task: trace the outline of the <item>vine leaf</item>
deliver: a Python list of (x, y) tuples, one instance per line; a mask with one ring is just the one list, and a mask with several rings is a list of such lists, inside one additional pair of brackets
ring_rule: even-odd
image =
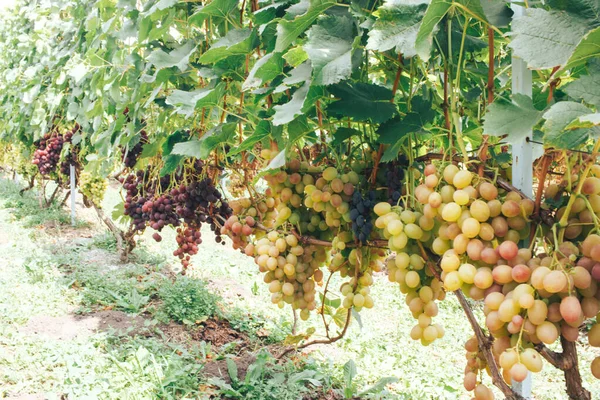
[(203, 7), (199, 8), (199, 10), (190, 17), (189, 22), (198, 26), (200, 26), (205, 19), (209, 17), (214, 17), (224, 19), (233, 11), (237, 11), (238, 5), (239, 4), (238, 0), (212, 0), (209, 4)]
[(260, 120), (257, 124), (251, 135), (244, 140), (240, 145), (236, 147), (231, 149), (228, 154), (229, 156), (233, 156), (242, 152), (253, 148), (255, 144), (261, 141), (269, 136), (271, 132), (272, 125), (270, 121), (266, 120)]
[(258, 35), (254, 29), (247, 29), (235, 29), (228, 31), (226, 35), (218, 40), (199, 58), (199, 62), (204, 63), (215, 63), (227, 57), (238, 55), (245, 55), (251, 52), (258, 45)]
[(571, 122), (564, 130), (572, 130), (580, 128), (591, 128), (600, 125), (600, 113), (592, 113), (594, 114), (589, 114), (581, 116), (577, 119)]
[(355, 83), (351, 85), (347, 82), (343, 82), (327, 88), (330, 93), (339, 99), (328, 106), (327, 111), (337, 116), (347, 117), (351, 117), (356, 121), (370, 121), (376, 123), (382, 123), (392, 118), (397, 111), (395, 104), (389, 102), (393, 95), (392, 91), (382, 86), (364, 83)]
[(483, 126), (484, 134), (496, 136), (508, 135), (507, 140), (510, 143), (514, 143), (524, 139), (531, 134), (532, 129), (542, 117), (543, 112), (534, 108), (532, 99), (526, 95), (520, 94), (516, 94), (512, 96), (513, 102), (495, 102), (488, 107)]
[(508, 6), (507, 2), (504, 0), (480, 0), (481, 6), (489, 23), (497, 27), (506, 27), (510, 23), (513, 12)]
[(401, 53), (406, 57), (411, 57), (416, 55), (416, 50), (415, 45), (417, 34), (427, 6), (428, 0), (417, 0), (415, 4), (404, 4), (394, 0), (386, 0), (382, 6), (377, 10), (376, 14), (378, 18), (369, 32), (369, 38), (367, 42), (367, 49), (381, 51), (386, 51), (394, 48), (397, 53)]
[(168, 68), (175, 66), (181, 71), (184, 72), (187, 68), (189, 62), (189, 58), (196, 49), (196, 46), (193, 41), (189, 41), (168, 53), (167, 53), (161, 49), (154, 50), (148, 57), (148, 61), (154, 65), (157, 70)]
[(450, 9), (452, 5), (451, 1), (441, 0), (432, 0), (428, 7), (424, 16), (416, 37), (415, 44), (417, 54), (425, 61), (429, 60), (431, 47), (433, 42), (433, 34), (437, 25)]
[(413, 99), (413, 111), (409, 113), (401, 119), (397, 117), (381, 125), (377, 131), (379, 135), (379, 142), (383, 144), (392, 144), (386, 150), (381, 158), (381, 162), (388, 162), (396, 159), (401, 148), (409, 133), (419, 133), (426, 132), (425, 126), (432, 122), (435, 116), (435, 112), (431, 109), (431, 103), (427, 101), (422, 101), (420, 97)]
[(187, 118), (192, 116), (196, 108), (216, 106), (225, 93), (225, 83), (221, 82), (215, 87), (210, 89), (208, 88), (199, 89), (191, 92), (179, 90), (175, 90), (166, 98), (165, 102), (166, 104), (176, 106), (176, 112), (185, 115)]
[(354, 25), (349, 14), (337, 15), (326, 16), (320, 19), (307, 33), (308, 40), (304, 47), (306, 53), (312, 64), (313, 72), (313, 84), (318, 85), (332, 85), (350, 77), (352, 70), (353, 35)]
[(336, 2), (331, 0), (311, 0), (305, 13), (291, 20), (284, 20), (280, 21), (277, 27), (277, 37), (275, 47), (275, 52), (283, 52), (291, 45), (296, 38), (312, 25), (313, 22), (325, 11), (336, 4)]
[(282, 73), (285, 62), (280, 53), (269, 53), (261, 58), (254, 64), (242, 86), (243, 91), (259, 87), (265, 82), (274, 79)]
[(531, 69), (546, 69), (566, 65), (581, 40), (587, 32), (586, 25), (579, 19), (571, 16), (565, 12), (553, 11), (548, 11), (538, 8), (528, 8), (523, 16), (514, 19), (512, 24), (513, 38), (508, 46), (513, 49), (515, 55), (525, 60)]
[(600, 27), (599, 27), (587, 33), (577, 45), (573, 53), (566, 64), (562, 69), (563, 71), (585, 63), (588, 59), (600, 57), (600, 46), (597, 44), (600, 43)]
[(564, 149), (572, 149), (586, 142), (591, 134), (597, 133), (594, 129), (582, 128), (577, 128), (569, 130), (564, 129), (572, 122), (582, 116), (590, 114), (591, 110), (587, 107), (579, 103), (570, 101), (563, 101), (554, 104), (544, 115), (545, 122), (542, 129), (545, 133), (544, 140), (548, 145)]
[(600, 2), (596, 0), (545, 0), (545, 4), (551, 7), (552, 9), (563, 10), (586, 21), (590, 29), (600, 26)]
[(354, 136), (362, 136), (362, 132), (352, 128), (340, 127), (333, 134), (333, 139), (331, 143), (332, 146), (336, 146), (341, 145), (345, 141), (350, 138)]
[(177, 143), (174, 146), (171, 154), (190, 157), (193, 157), (204, 160), (208, 158), (212, 150), (213, 150), (219, 145), (230, 142), (235, 135), (235, 132), (237, 125), (236, 123), (227, 123), (225, 124), (221, 124), (205, 133), (200, 139), (194, 139), (189, 141)]
[(469, 14), (479, 20), (483, 22), (489, 22), (486, 14), (484, 9), (482, 5), (483, 0), (454, 0), (454, 2), (463, 6), (465, 13)]
[(301, 114), (306, 99), (310, 88), (310, 81), (308, 81), (295, 91), (290, 101), (282, 105), (273, 106), (275, 113), (273, 117), (273, 124), (276, 126), (286, 124), (292, 121), (296, 116)]
[(590, 104), (600, 107), (600, 75), (595, 74), (593, 75), (585, 75), (574, 81), (566, 85), (563, 89), (570, 97), (577, 99), (581, 99)]

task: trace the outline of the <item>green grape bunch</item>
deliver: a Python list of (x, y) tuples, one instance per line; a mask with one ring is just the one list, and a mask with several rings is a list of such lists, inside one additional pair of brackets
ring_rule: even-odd
[(106, 190), (108, 185), (106, 179), (99, 176), (92, 175), (91, 173), (85, 171), (80, 174), (79, 179), (79, 186), (81, 191), (83, 195), (87, 197), (93, 204), (98, 205), (103, 201)]

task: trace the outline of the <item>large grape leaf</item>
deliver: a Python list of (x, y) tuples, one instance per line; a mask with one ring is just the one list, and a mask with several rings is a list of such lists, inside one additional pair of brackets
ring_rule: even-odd
[(189, 20), (190, 23), (195, 25), (200, 26), (205, 19), (209, 17), (221, 18), (224, 19), (233, 11), (237, 11), (239, 0), (212, 0), (210, 3), (203, 7), (199, 8), (197, 12), (192, 15)]
[(339, 116), (346, 117), (351, 117), (357, 121), (371, 121), (375, 123), (381, 123), (386, 121), (393, 117), (397, 110), (395, 105), (389, 101), (394, 97), (392, 91), (382, 86), (364, 83), (359, 83), (349, 84), (347, 81), (328, 87), (328, 91), (339, 100), (330, 104), (327, 109), (328, 113)]
[(313, 73), (313, 84), (318, 85), (332, 85), (350, 77), (352, 70), (352, 57), (354, 33), (354, 25), (350, 15), (348, 13), (341, 15), (333, 15), (320, 18), (317, 24), (312, 27), (307, 33), (308, 39), (307, 43), (304, 45), (304, 49), (308, 55), (312, 65)]
[(600, 107), (600, 75), (596, 74), (591, 75), (584, 75), (565, 86), (563, 89), (570, 97), (577, 99), (581, 99), (590, 104)]
[(508, 135), (507, 140), (510, 144), (524, 139), (527, 135), (531, 135), (532, 128), (538, 123), (544, 112), (536, 109), (531, 98), (522, 94), (515, 94), (513, 97), (513, 102), (503, 102), (499, 101), (495, 102), (488, 107), (483, 126), (484, 134), (496, 136)]
[(273, 106), (275, 113), (273, 117), (273, 125), (277, 126), (288, 123), (293, 120), (296, 116), (300, 115), (309, 91), (311, 81), (308, 81), (294, 92), (290, 101), (282, 105)]
[(269, 53), (257, 61), (249, 72), (247, 77), (242, 86), (242, 90), (246, 91), (247, 90), (259, 87), (265, 82), (272, 80), (282, 73), (285, 62), (281, 53)]
[(433, 41), (433, 34), (437, 25), (449, 10), (452, 5), (452, 2), (447, 0), (432, 0), (427, 9), (417, 34), (415, 42), (416, 53), (425, 61), (429, 60), (431, 48)]
[(213, 150), (219, 145), (231, 142), (235, 136), (237, 124), (235, 123), (227, 123), (219, 125), (205, 133), (200, 139), (193, 139), (189, 141), (176, 143), (173, 148), (170, 154), (182, 156), (193, 157), (204, 160), (208, 158), (212, 150)]
[(590, 28), (595, 28), (600, 26), (600, 1), (596, 0), (545, 0), (546, 5), (547, 5), (554, 9), (567, 11), (569, 13), (578, 17), (587, 22)]
[(600, 27), (598, 27), (586, 34), (577, 45), (574, 51), (566, 64), (562, 69), (563, 71), (585, 63), (589, 59), (597, 57), (600, 57)]
[(336, 4), (336, 2), (332, 0), (311, 0), (305, 13), (291, 20), (284, 20), (280, 21), (277, 27), (277, 37), (275, 47), (275, 51), (282, 52), (286, 50), (293, 42), (293, 41), (312, 25), (315, 20), (325, 11)]
[(174, 90), (165, 100), (165, 104), (176, 106), (177, 113), (182, 114), (188, 117), (192, 116), (196, 108), (209, 107), (218, 105), (219, 101), (223, 97), (225, 90), (225, 83), (222, 82), (213, 88), (204, 88), (189, 92), (180, 90)]
[(422, 19), (425, 14), (429, 0), (416, 0), (414, 4), (406, 4), (405, 2), (397, 0), (386, 0), (382, 6), (375, 13), (378, 18), (369, 32), (369, 38), (367, 42), (367, 49), (371, 50), (386, 51), (394, 48), (396, 52), (401, 53), (406, 57), (411, 57), (416, 55), (415, 43), (417, 35)]
[(454, 3), (458, 5), (464, 12), (479, 20), (484, 22), (488, 22), (487, 16), (480, 0), (454, 0)]
[(514, 51), (514, 55), (523, 59), (531, 69), (546, 69), (565, 65), (586, 33), (588, 28), (581, 20), (564, 12), (556, 11), (548, 11), (537, 8), (528, 8), (523, 15), (514, 19), (512, 25), (512, 32), (513, 38), (509, 45)]
[(258, 45), (259, 39), (255, 29), (245, 28), (240, 29), (235, 29), (228, 31), (226, 35), (218, 40), (199, 58), (199, 62), (204, 63), (214, 63), (227, 57), (239, 55), (245, 55), (251, 52)]
[(507, 1), (503, 0), (480, 0), (480, 2), (486, 17), (489, 23), (497, 27), (506, 27), (510, 23), (513, 12), (508, 6)]
[(157, 70), (168, 68), (175, 66), (182, 72), (186, 71), (189, 62), (189, 58), (196, 49), (196, 46), (193, 41), (189, 41), (184, 44), (168, 53), (167, 53), (161, 49), (154, 50), (148, 57), (148, 61), (154, 65)]
[(570, 130), (564, 130), (570, 123), (582, 116), (590, 114), (591, 110), (587, 107), (579, 103), (570, 101), (563, 101), (554, 104), (543, 116), (545, 120), (542, 130), (545, 132), (544, 139), (545, 144), (559, 148), (568, 149), (572, 149), (577, 147), (586, 142), (591, 134), (595, 135), (594, 128), (578, 128)]
[(228, 155), (231, 156), (235, 155), (244, 151), (252, 149), (256, 143), (258, 143), (270, 135), (272, 127), (271, 121), (266, 120), (260, 120), (250, 136), (245, 139), (240, 145), (230, 150)]

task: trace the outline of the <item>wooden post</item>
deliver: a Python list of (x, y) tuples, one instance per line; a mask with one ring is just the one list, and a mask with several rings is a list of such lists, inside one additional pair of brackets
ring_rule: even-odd
[(76, 203), (76, 194), (77, 196), (76, 186), (75, 167), (74, 165), (70, 165), (70, 191), (71, 203), (70, 201), (71, 209), (71, 224), (74, 228), (76, 224), (76, 218), (75, 220), (76, 215), (75, 211)]
[[(533, 169), (534, 153), (533, 144), (525, 138), (512, 145), (512, 184), (530, 198), (533, 197)], [(512, 94), (523, 94), (532, 97), (532, 72), (528, 69), (525, 61), (513, 54), (512, 57)], [(526, 399), (532, 399), (532, 375), (530, 371), (523, 382), (512, 382), (512, 386), (514, 391)], [(511, 6), (514, 13), (513, 18), (521, 16), (525, 13), (525, 8), (517, 4), (518, 0), (512, 0), (513, 4)], [(527, 137), (532, 139), (533, 132)]]

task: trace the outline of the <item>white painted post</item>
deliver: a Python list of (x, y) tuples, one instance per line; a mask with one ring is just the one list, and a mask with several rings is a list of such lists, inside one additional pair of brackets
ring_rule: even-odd
[(74, 227), (76, 224), (75, 216), (76, 216), (75, 212), (76, 202), (76, 194), (77, 196), (76, 187), (75, 167), (74, 165), (70, 165), (70, 193), (71, 203), (70, 201), (71, 207), (71, 225)]
[[(534, 153), (533, 144), (524, 139), (512, 145), (512, 184), (526, 195), (533, 198), (533, 155)], [(532, 97), (532, 73), (527, 67), (526, 62), (512, 54), (512, 90), (513, 94), (523, 94)], [(522, 382), (512, 381), (512, 387), (514, 391), (522, 396), (526, 399), (532, 399), (532, 375), (529, 371), (526, 379)], [(525, 11), (524, 7), (516, 4), (512, 4), (511, 7), (514, 13), (513, 18), (518, 17), (523, 15)], [(532, 131), (528, 138), (532, 138), (533, 133)], [(513, 3), (520, 1), (518, 0), (512, 0)]]

